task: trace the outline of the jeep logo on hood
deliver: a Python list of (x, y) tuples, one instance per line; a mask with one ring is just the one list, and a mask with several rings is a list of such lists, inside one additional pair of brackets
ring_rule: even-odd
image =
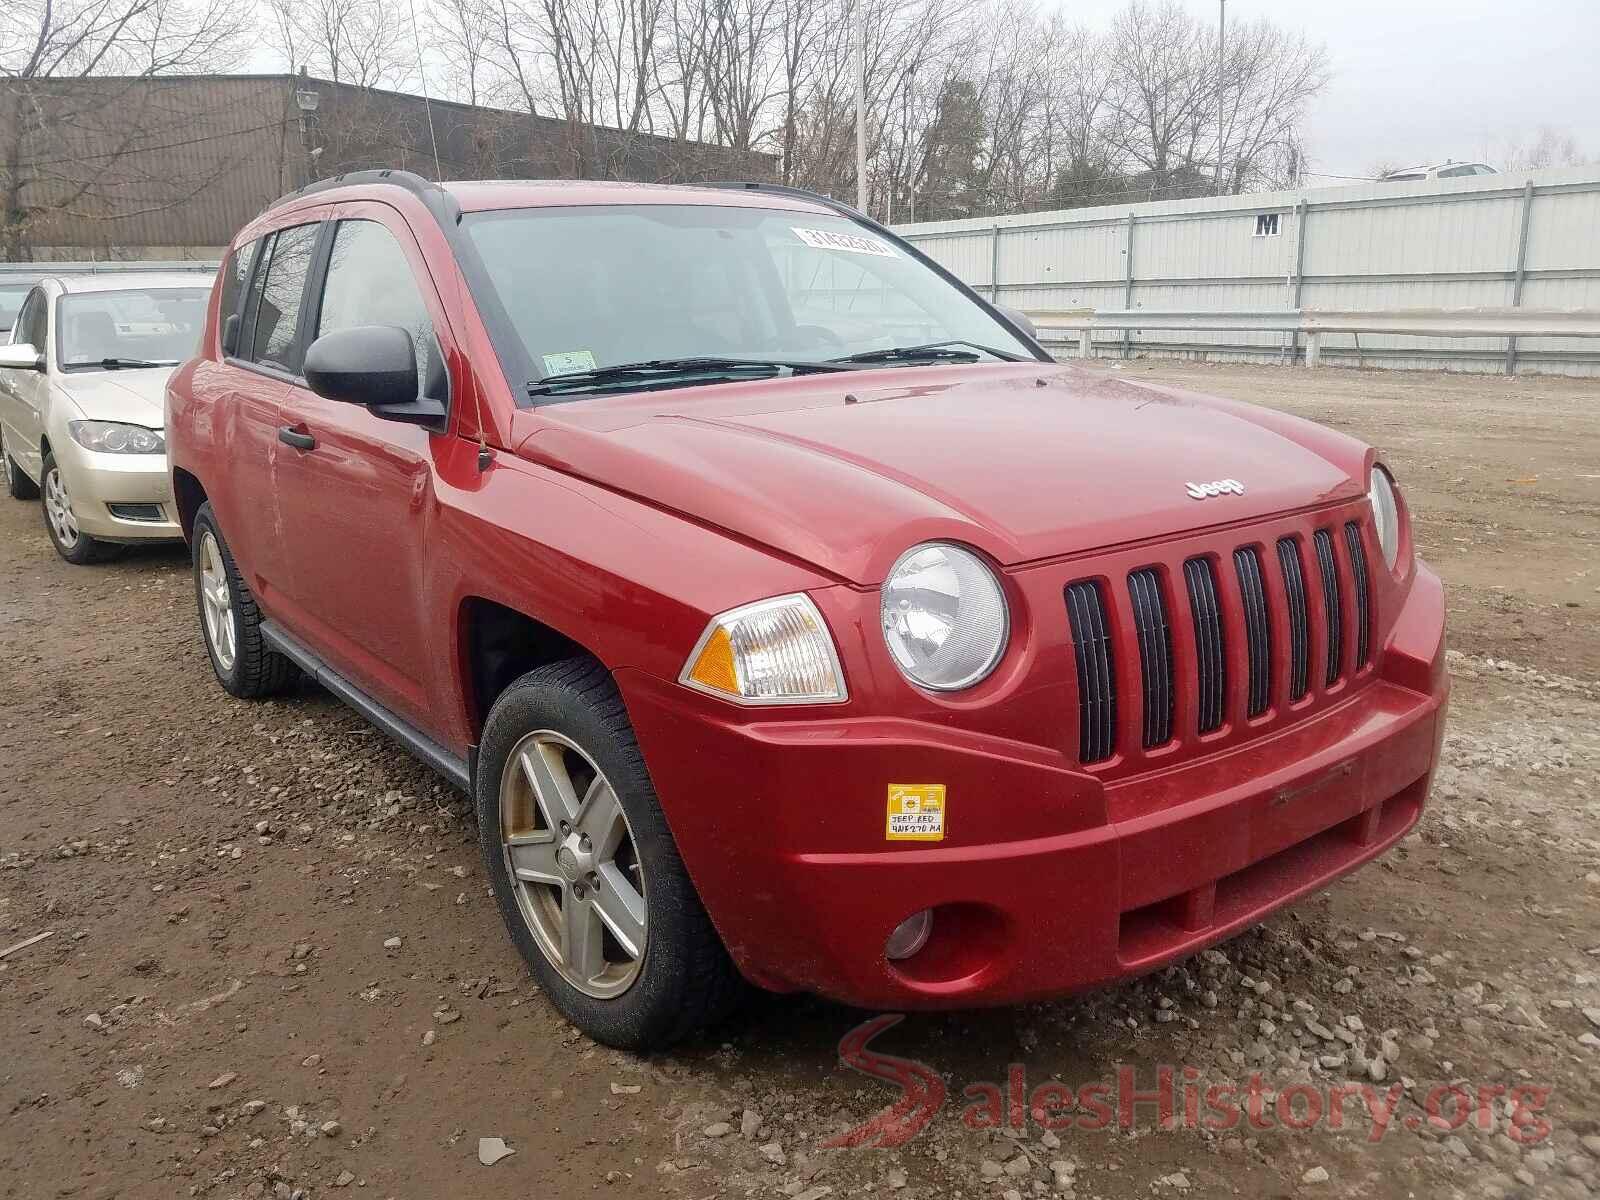
[(1192, 499), (1200, 500), (1226, 494), (1243, 495), (1245, 490), (1243, 484), (1236, 480), (1229, 478), (1203, 483), (1187, 482), (1186, 487), (1187, 493)]

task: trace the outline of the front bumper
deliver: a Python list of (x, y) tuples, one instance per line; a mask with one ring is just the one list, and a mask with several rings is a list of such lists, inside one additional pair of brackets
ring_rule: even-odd
[(57, 439), (54, 450), (81, 531), (93, 537), (114, 542), (181, 539), (183, 535), (177, 519), (165, 453), (132, 455), (99, 453), (85, 449), (68, 436)]
[[(1448, 690), (1444, 667), (1443, 596), (1436, 577), (1421, 566), (1369, 683), (1303, 722), (1241, 746), (1123, 778), (1098, 780), (1055, 751), (930, 722), (876, 718), (765, 719), (636, 671), (617, 674), (667, 818), (699, 893), (736, 963), (750, 980), (775, 990), (803, 990), (865, 1007), (928, 1008), (1013, 1003), (1049, 997), (1143, 973), (1221, 940), (1382, 853), (1417, 823), (1438, 755)], [(945, 843), (884, 841), (887, 786), (936, 782), (947, 786)], [(936, 912), (927, 948), (901, 963), (889, 963), (882, 948), (894, 926), (927, 906)]]

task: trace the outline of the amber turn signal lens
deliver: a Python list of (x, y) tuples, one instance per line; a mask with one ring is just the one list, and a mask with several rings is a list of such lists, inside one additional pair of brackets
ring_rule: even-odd
[(730, 640), (726, 629), (719, 626), (714, 628), (689, 672), (689, 679), (708, 689), (732, 695), (739, 695), (739, 684)]
[(822, 616), (809, 596), (794, 594), (745, 606), (714, 616), (689, 658), (679, 679), (684, 685), (737, 703), (755, 705), (833, 703), (846, 700), (845, 683), (834, 644)]

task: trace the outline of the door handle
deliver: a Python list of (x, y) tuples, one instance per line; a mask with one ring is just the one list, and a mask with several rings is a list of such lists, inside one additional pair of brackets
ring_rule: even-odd
[(316, 444), (316, 440), (314, 436), (308, 433), (299, 431), (291, 426), (280, 427), (277, 438), (282, 442), (303, 451), (308, 451), (314, 448)]

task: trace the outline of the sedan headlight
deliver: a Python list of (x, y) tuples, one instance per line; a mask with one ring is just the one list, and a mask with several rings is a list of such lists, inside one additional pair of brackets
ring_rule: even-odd
[(139, 425), (117, 422), (85, 420), (69, 422), (69, 429), (73, 439), (86, 449), (102, 453), (127, 454), (153, 454), (164, 452), (164, 440), (159, 432)]
[(936, 691), (955, 691), (973, 686), (989, 675), (1002, 657), (1009, 634), (1009, 613), (1004, 593), (995, 574), (976, 553), (950, 543), (932, 542), (916, 545), (897, 560), (882, 588), (881, 617), (887, 646), (899, 669), (915, 684)]
[(1386, 564), (1391, 571), (1395, 568), (1400, 546), (1400, 515), (1392, 481), (1384, 467), (1375, 465), (1372, 470), (1369, 482), (1368, 497), (1372, 510), (1375, 530)]
[(684, 685), (743, 705), (834, 703), (848, 699), (844, 679), (833, 640), (819, 611), (808, 596), (795, 594), (754, 603), (714, 616), (686, 664), (679, 681)]

